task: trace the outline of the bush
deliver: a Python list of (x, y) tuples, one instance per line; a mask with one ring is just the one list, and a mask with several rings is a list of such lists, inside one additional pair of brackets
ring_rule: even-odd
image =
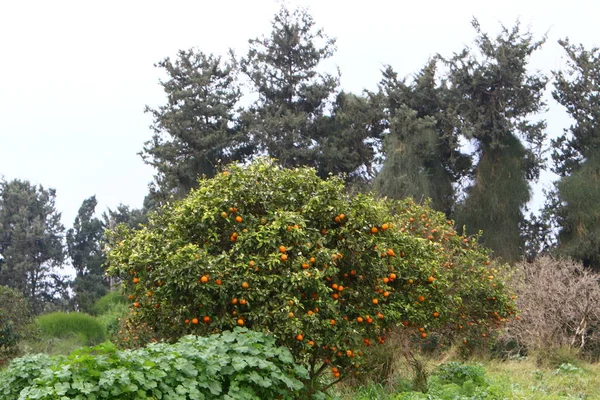
[(112, 291), (103, 296), (95, 302), (92, 307), (92, 311), (93, 315), (101, 315), (110, 312), (114, 309), (119, 307), (119, 305), (127, 304), (127, 298), (118, 292), (116, 291)]
[(313, 169), (280, 169), (264, 158), (246, 167), (230, 166), (215, 178), (202, 180), (186, 199), (166, 207), (151, 217), (149, 225), (136, 231), (121, 227), (110, 234), (112, 246), (108, 256), (110, 274), (121, 278), (131, 306), (131, 313), (123, 331), (123, 341), (130, 346), (140, 345), (151, 338), (173, 340), (187, 334), (204, 335), (243, 326), (272, 334), (280, 344), (289, 348), (297, 362), (307, 366), (313, 383), (328, 370), (337, 380), (361, 365), (363, 348), (384, 342), (390, 329), (399, 325), (424, 339), (433, 331), (460, 331), (461, 337), (471, 331), (486, 334), (513, 311), (502, 281), (488, 268), (488, 252), (477, 245), (476, 239), (459, 236), (444, 215), (409, 201), (400, 203), (363, 194), (347, 195), (341, 178), (320, 179)]
[(585, 353), (599, 347), (600, 339), (600, 274), (586, 269), (579, 263), (564, 259), (557, 259), (547, 256), (537, 258), (532, 263), (524, 262), (520, 263), (514, 277), (514, 287), (518, 296), (517, 305), (521, 311), (520, 320), (509, 325), (506, 334), (506, 338), (517, 342), (529, 352), (536, 353), (543, 359), (550, 360), (556, 357), (559, 364), (565, 360), (560, 354), (569, 353), (568, 362), (574, 353), (571, 349)]
[(68, 357), (28, 356), (14, 361), (7, 370), (0, 372), (0, 397), (5, 400), (24, 398), (31, 400), (47, 400), (60, 398), (131, 399), (154, 398), (211, 399), (297, 399), (303, 386), (300, 380), (307, 377), (307, 371), (295, 365), (289, 350), (276, 346), (273, 338), (237, 327), (234, 332), (228, 332), (204, 338), (189, 336), (182, 338), (175, 344), (158, 343), (139, 350), (117, 351), (113, 345), (104, 345), (75, 352)]
[(94, 345), (103, 342), (106, 337), (104, 328), (101, 323), (91, 316), (86, 314), (74, 312), (74, 313), (55, 312), (39, 316), (35, 321), (42, 335), (48, 338), (66, 338), (72, 336), (77, 336), (84, 345)]
[(0, 365), (4, 364), (5, 362), (18, 355), (19, 351), (17, 345), (26, 335), (27, 331), (26, 327), (30, 322), (30, 312), (26, 300), (21, 293), (11, 288), (4, 286), (0, 286)]

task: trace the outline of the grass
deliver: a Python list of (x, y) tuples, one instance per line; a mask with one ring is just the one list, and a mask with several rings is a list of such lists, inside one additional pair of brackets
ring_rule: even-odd
[[(437, 400), (464, 400), (471, 399), (492, 400), (511, 399), (524, 400), (583, 399), (587, 400), (600, 399), (600, 364), (590, 364), (579, 361), (578, 365), (566, 363), (554, 368), (536, 366), (535, 360), (524, 359), (505, 361), (484, 361), (480, 368), (476, 362), (468, 362), (448, 374), (444, 374), (434, 368), (435, 362), (428, 362), (431, 374), (428, 381), (429, 389), (427, 394), (410, 391), (410, 374), (405, 371), (404, 377), (399, 376), (395, 377), (395, 384), (387, 385), (372, 383), (357, 387), (352, 387), (340, 384), (332, 394), (332, 399), (341, 400), (414, 400), (418, 399)], [(464, 371), (468, 371), (466, 380)]]
[(34, 320), (43, 338), (66, 338), (75, 337), (79, 338), (84, 345), (95, 345), (103, 342), (106, 338), (105, 327), (95, 318), (86, 314), (73, 312), (73, 313), (56, 312), (40, 316)]

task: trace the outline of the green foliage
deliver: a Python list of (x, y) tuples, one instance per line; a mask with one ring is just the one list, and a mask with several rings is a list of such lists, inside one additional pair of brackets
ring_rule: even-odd
[(550, 200), (546, 207), (554, 211), (556, 224), (558, 228), (558, 249), (560, 253), (581, 261), (587, 266), (600, 269), (600, 254), (597, 249), (600, 244), (600, 210), (598, 206), (600, 195), (600, 144), (598, 140), (600, 129), (599, 119), (600, 115), (600, 49), (596, 48), (589, 50), (571, 44), (567, 40), (559, 42), (568, 55), (568, 70), (554, 73), (555, 80), (553, 96), (566, 110), (575, 122), (564, 134), (552, 142), (553, 148), (554, 171), (562, 177), (555, 185), (554, 201)]
[(78, 311), (90, 313), (95, 301), (108, 292), (108, 283), (104, 276), (104, 266), (105, 258), (101, 248), (101, 241), (104, 235), (105, 227), (99, 219), (94, 217), (97, 201), (95, 195), (83, 201), (74, 222), (73, 228), (68, 230), (66, 236), (67, 252), (76, 274), (73, 284), (75, 305)]
[(245, 329), (237, 328), (233, 331), (202, 338), (188, 336), (171, 345), (164, 343), (151, 344), (145, 348), (132, 351), (117, 351), (113, 345), (104, 345), (75, 352), (68, 357), (28, 356), (14, 361), (7, 370), (0, 372), (0, 395), (6, 400), (21, 398), (47, 400), (59, 398), (134, 399), (158, 399), (162, 398), (193, 399), (292, 399), (297, 398), (303, 387), (301, 380), (307, 377), (307, 371), (295, 365), (288, 349), (276, 347), (273, 338)]
[(475, 42), (476, 52), (468, 48), (444, 61), (448, 68), (449, 101), (456, 105), (456, 112), (461, 122), (457, 127), (461, 133), (475, 145), (479, 161), (472, 172), (472, 184), (467, 190), (467, 197), (457, 205), (456, 219), (459, 224), (467, 226), (468, 232), (484, 231), (483, 243), (490, 246), (498, 257), (506, 261), (514, 261), (520, 258), (524, 242), (519, 230), (524, 220), (522, 211), (530, 197), (529, 181), (537, 178), (542, 164), (541, 147), (544, 139), (545, 121), (531, 121), (534, 115), (545, 108), (542, 96), (548, 79), (540, 73), (527, 72), (527, 65), (532, 54), (542, 46), (544, 40), (535, 41), (531, 32), (522, 33), (518, 23), (511, 29), (504, 28), (494, 40), (483, 32), (475, 19), (473, 25), (478, 35)]
[(129, 309), (128, 301), (126, 297), (116, 291), (112, 291), (101, 298), (95, 303), (92, 309), (96, 318), (104, 327), (108, 338), (112, 340), (118, 337), (118, 333), (121, 328), (121, 320), (125, 319)]
[(27, 181), (14, 180), (9, 182), (0, 180), (0, 255), (0, 285), (9, 286), (21, 292), (28, 300), (34, 313), (41, 312), (45, 304), (57, 301), (60, 296), (66, 296), (66, 283), (56, 274), (56, 270), (62, 267), (63, 253), (62, 236), (64, 229), (60, 221), (60, 215), (55, 208), (55, 190), (33, 185)]
[(453, 383), (458, 385), (462, 385), (467, 381), (471, 381), (477, 385), (484, 385), (486, 382), (484, 377), (486, 373), (482, 365), (468, 365), (458, 362), (449, 362), (440, 365), (437, 369), (435, 374), (438, 378), (440, 383)]
[(142, 344), (151, 336), (172, 340), (189, 333), (202, 335), (227, 330), (239, 325), (273, 334), (280, 344), (290, 348), (296, 362), (307, 365), (313, 382), (330, 367), (347, 374), (361, 361), (361, 348), (383, 342), (389, 329), (401, 324), (419, 337), (429, 331), (458, 331), (460, 323), (466, 324), (461, 336), (472, 330), (480, 334), (494, 329), (496, 323), (508, 316), (512, 306), (501, 279), (490, 275), (486, 251), (478, 246), (475, 239), (460, 238), (442, 214), (410, 202), (398, 203), (365, 195), (348, 196), (339, 178), (321, 180), (312, 169), (282, 169), (269, 160), (262, 159), (246, 167), (232, 166), (214, 178), (202, 180), (186, 199), (163, 209), (152, 217), (148, 226), (137, 232), (121, 228), (111, 234), (117, 238), (109, 254), (110, 274), (119, 276), (131, 301), (131, 315), (124, 328), (128, 345)]
[(92, 314), (98, 316), (110, 312), (112, 309), (117, 308), (121, 305), (127, 304), (127, 298), (117, 291), (110, 291), (102, 297), (98, 299), (95, 303), (92, 308)]
[(47, 338), (65, 338), (73, 335), (79, 337), (82, 343), (86, 345), (92, 345), (97, 344), (105, 340), (105, 334), (104, 327), (93, 317), (86, 314), (74, 312), (74, 313), (55, 312), (48, 314), (42, 315), (36, 318), (36, 324), (40, 330), (42, 335)]
[(465, 175), (470, 164), (469, 159), (460, 152), (456, 127), (458, 123), (455, 116), (454, 105), (446, 100), (448, 96), (445, 84), (440, 84), (436, 75), (437, 60), (431, 60), (418, 74), (410, 85), (398, 79), (396, 72), (389, 66), (384, 70), (377, 97), (380, 104), (381, 112), (385, 114), (386, 127), (389, 131), (385, 137), (384, 145), (385, 159), (381, 170), (375, 181), (375, 186), (381, 194), (397, 199), (411, 197), (418, 202), (430, 197), (432, 207), (450, 216), (455, 202), (454, 184)]
[(359, 188), (370, 182), (377, 174), (374, 168), (375, 156), (375, 148), (380, 140), (381, 133), (384, 128), (381, 123), (383, 117), (377, 105), (377, 101), (371, 95), (359, 96), (341, 91), (337, 96), (330, 115), (323, 116), (317, 121), (318, 139), (317, 138), (319, 150), (316, 156), (316, 164), (317, 174), (323, 178), (327, 178), (330, 174), (343, 176), (347, 183)]
[(153, 116), (153, 138), (146, 143), (141, 154), (145, 162), (156, 168), (154, 195), (162, 201), (168, 200), (172, 194), (182, 198), (196, 183), (198, 176), (214, 176), (218, 163), (242, 159), (248, 152), (245, 136), (241, 135), (235, 115), (237, 104), (241, 96), (232, 61), (228, 61), (196, 50), (180, 50), (175, 61), (167, 58), (156, 65), (166, 71), (169, 79), (160, 83), (167, 96), (167, 104), (156, 109), (146, 107), (146, 111)]
[(316, 29), (312, 16), (305, 10), (298, 9), (291, 11), (283, 6), (272, 21), (272, 30), (269, 36), (249, 40), (249, 52), (241, 62), (241, 69), (250, 79), (259, 98), (244, 114), (244, 123), (255, 138), (258, 151), (275, 158), (285, 167), (312, 165), (320, 158), (319, 134), (330, 136), (327, 132), (318, 132), (319, 125), (317, 121), (331, 105), (331, 98), (337, 90), (338, 79), (332, 75), (319, 73), (318, 69), (323, 61), (332, 56), (335, 49), (335, 40), (328, 38), (321, 29)]
[(27, 302), (21, 293), (15, 290), (5, 286), (0, 286), (0, 365), (18, 354), (17, 343), (27, 335), (27, 326), (30, 321), (30, 311)]

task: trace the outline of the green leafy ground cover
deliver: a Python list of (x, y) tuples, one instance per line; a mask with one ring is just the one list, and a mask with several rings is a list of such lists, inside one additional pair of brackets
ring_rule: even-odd
[(0, 372), (0, 396), (3, 400), (106, 399), (256, 399), (296, 399), (303, 386), (301, 379), (306, 379), (308, 375), (306, 370), (296, 365), (288, 349), (276, 346), (273, 338), (242, 328), (207, 337), (186, 336), (174, 344), (155, 343), (141, 349), (120, 351), (113, 345), (108, 343), (91, 348), (84, 348), (67, 356), (30, 355), (14, 360), (8, 368)]

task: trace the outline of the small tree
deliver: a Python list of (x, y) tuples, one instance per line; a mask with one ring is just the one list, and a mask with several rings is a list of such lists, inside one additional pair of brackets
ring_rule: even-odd
[(296, 362), (307, 366), (311, 378), (306, 383), (310, 390), (319, 388), (319, 376), (329, 369), (340, 380), (361, 363), (363, 347), (385, 342), (385, 335), (395, 326), (404, 326), (423, 338), (436, 329), (457, 329), (462, 317), (480, 327), (487, 327), (490, 321), (508, 316), (511, 306), (502, 284), (489, 277), (487, 253), (472, 239), (460, 237), (442, 214), (411, 202), (397, 203), (363, 194), (348, 196), (340, 178), (320, 179), (313, 169), (283, 169), (264, 159), (245, 167), (231, 166), (213, 179), (200, 180), (198, 188), (182, 201), (166, 207), (151, 217), (148, 226), (136, 232), (122, 226), (111, 234), (118, 238), (109, 254), (109, 273), (120, 277), (131, 302), (131, 309), (125, 341), (130, 343), (142, 338), (172, 340), (190, 333), (204, 335), (243, 326), (271, 334), (291, 350)]

